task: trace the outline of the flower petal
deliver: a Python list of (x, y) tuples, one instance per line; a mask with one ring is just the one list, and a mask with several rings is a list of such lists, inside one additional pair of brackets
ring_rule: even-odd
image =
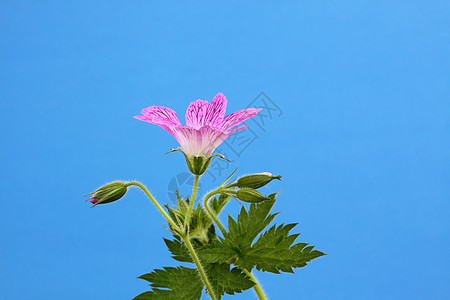
[(238, 125), (246, 120), (255, 116), (262, 110), (262, 108), (258, 109), (254, 108), (248, 108), (233, 113), (225, 117), (221, 126), (221, 129), (228, 130), (229, 130), (233, 127)]
[(215, 150), (230, 134), (229, 132), (224, 131), (216, 129), (208, 125), (206, 125), (199, 129), (202, 135), (202, 151), (201, 155), (208, 157), (212, 155)]
[(170, 108), (158, 106), (152, 106), (144, 109), (141, 116), (134, 116), (137, 119), (155, 124), (163, 128), (176, 138), (186, 155), (191, 156), (203, 156), (207, 157), (211, 156), (217, 147), (232, 133), (246, 128), (245, 124), (237, 128), (233, 128), (248, 119), (257, 115), (261, 109), (251, 108), (238, 111), (224, 117), (227, 103), (227, 99), (222, 93), (218, 93), (210, 103), (206, 101), (200, 100), (193, 101), (189, 106), (186, 112), (186, 119), (187, 127), (181, 124), (175, 112)]
[(148, 122), (158, 125), (174, 126), (181, 125), (181, 124), (177, 116), (176, 112), (169, 108), (161, 106), (151, 106), (142, 110), (143, 116), (136, 116), (137, 119)]
[(213, 128), (208, 125), (206, 125), (198, 129), (187, 126), (179, 126), (172, 128), (174, 137), (176, 138), (184, 152), (189, 156), (203, 156), (207, 157), (211, 156), (215, 149), (228, 137), (230, 133), (222, 130), (218, 130)]
[(201, 99), (191, 102), (187, 109), (185, 117), (186, 119), (186, 125), (195, 128), (200, 128), (203, 124), (205, 117), (206, 117), (209, 105), (208, 101), (200, 100)]
[(174, 134), (173, 127), (182, 125), (181, 124), (176, 114), (176, 112), (169, 108), (160, 106), (150, 106), (150, 107), (143, 109), (141, 113), (144, 115), (133, 117), (139, 120), (155, 124), (161, 127), (167, 131), (172, 135), (175, 136)]
[(93, 204), (95, 204), (101, 200), (97, 199), (96, 199), (92, 197), (88, 200)]
[(196, 129), (191, 127), (181, 125), (173, 128), (172, 127), (173, 135), (179, 143), (185, 154), (189, 156), (192, 155), (196, 155), (200, 150), (202, 141), (200, 132)]
[(227, 100), (225, 96), (221, 93), (218, 93), (213, 99), (209, 105), (208, 104), (208, 109), (203, 125), (208, 125), (212, 127), (217, 127), (221, 125), (226, 112)]
[(229, 132), (230, 134), (240, 130), (246, 129), (248, 127), (245, 125), (243, 125), (239, 127), (234, 129), (229, 130)]
[(186, 112), (186, 125), (198, 129), (203, 126), (208, 125), (212, 127), (218, 127), (222, 124), (226, 109), (227, 103), (227, 99), (222, 93), (218, 93), (209, 104), (207, 101), (201, 100), (197, 100), (191, 103), (190, 104)]

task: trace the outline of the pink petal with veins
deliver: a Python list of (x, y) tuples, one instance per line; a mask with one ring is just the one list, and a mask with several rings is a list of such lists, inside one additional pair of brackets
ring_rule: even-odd
[(238, 125), (250, 118), (251, 118), (257, 115), (262, 109), (262, 108), (258, 109), (254, 108), (248, 108), (233, 113), (225, 117), (221, 125), (222, 129), (229, 130), (233, 127)]
[(186, 120), (186, 125), (195, 128), (200, 128), (203, 124), (208, 111), (209, 105), (208, 101), (200, 100), (201, 99), (191, 102), (187, 109), (185, 116)]

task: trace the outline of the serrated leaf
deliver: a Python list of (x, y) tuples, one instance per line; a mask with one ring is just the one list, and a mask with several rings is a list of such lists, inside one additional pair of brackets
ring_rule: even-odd
[(280, 271), (293, 273), (293, 268), (305, 267), (308, 261), (326, 254), (316, 250), (312, 251), (313, 246), (305, 247), (307, 243), (301, 243), (291, 246), (299, 234), (289, 235), (289, 231), (297, 224), (282, 225), (277, 227), (273, 226), (261, 236), (255, 244), (239, 257), (235, 264), (241, 268), (251, 270), (254, 266), (259, 270), (280, 274)]
[(138, 278), (143, 279), (150, 282), (150, 286), (152, 287), (152, 291), (145, 292), (135, 297), (133, 300), (177, 300), (181, 299), (190, 300), (200, 300), (203, 288), (203, 284), (198, 274), (197, 270), (181, 266), (179, 267), (165, 267), (164, 270), (157, 269), (150, 273), (142, 275)]
[(198, 249), (197, 251), (199, 255), (202, 259), (202, 261), (209, 263), (230, 263), (230, 260), (237, 256), (237, 249), (234, 249), (228, 245), (224, 245), (222, 241), (216, 240)]
[[(238, 269), (234, 268), (230, 270), (230, 264), (223, 263), (219, 264), (211, 263), (206, 262), (210, 259), (205, 259), (205, 256), (210, 256), (215, 254), (213, 253), (207, 253), (207, 251), (200, 251), (204, 247), (198, 248), (197, 244), (197, 254), (200, 258), (207, 274), (209, 280), (212, 285), (218, 300), (225, 293), (231, 294), (238, 293), (250, 288), (254, 285), (253, 281)], [(171, 240), (164, 239), (167, 246), (173, 255), (173, 258), (179, 261), (193, 263), (192, 259), (186, 247), (178, 240)]]
[(289, 235), (290, 230), (296, 226), (296, 223), (286, 225), (282, 224), (279, 226), (274, 225), (268, 230), (263, 234), (261, 235), (253, 247), (257, 247), (263, 245), (266, 247), (271, 247), (278, 246), (284, 248), (290, 247), (295, 240), (300, 234)]
[(199, 251), (203, 259), (209, 263), (234, 263), (235, 260), (250, 247), (252, 243), (259, 233), (272, 221), (276, 214), (269, 214), (275, 202), (274, 199), (255, 204), (251, 204), (248, 212), (243, 205), (236, 222), (231, 216), (229, 216), (228, 225), (229, 231), (224, 237), (214, 241), (200, 248)]
[(202, 247), (198, 250), (205, 262), (212, 263), (228, 263), (236, 265), (241, 269), (251, 270), (254, 266), (259, 270), (276, 273), (285, 272), (289, 272), (293, 273), (293, 268), (306, 267), (306, 263), (313, 259), (325, 254), (314, 249), (306, 243), (299, 243), (292, 245), (300, 234), (289, 234), (290, 230), (296, 226), (296, 224), (290, 224), (277, 226), (273, 226), (260, 236), (254, 244), (253, 242), (255, 238), (273, 219), (276, 214), (269, 214), (270, 210), (273, 206), (273, 202), (266, 201), (258, 204), (252, 204), (248, 211), (243, 207), (236, 221), (229, 217), (229, 231), (223, 239), (216, 240)]
[[(159, 299), (155, 297), (154, 292), (146, 291), (133, 298), (132, 300), (146, 300)], [(160, 299), (162, 299), (161, 297)]]
[(167, 247), (172, 254), (174, 259), (181, 262), (192, 262), (192, 259), (190, 255), (188, 250), (182, 242), (176, 239), (174, 240), (163, 239)]
[(236, 268), (230, 269), (230, 264), (207, 264), (205, 268), (209, 279), (216, 296), (219, 300), (225, 293), (233, 295), (236, 293), (240, 293), (254, 286), (254, 282), (245, 274), (240, 270)]
[(244, 249), (251, 246), (252, 242), (257, 236), (274, 218), (278, 214), (269, 214), (269, 213), (275, 202), (275, 200), (269, 200), (255, 204), (251, 204), (248, 212), (243, 205), (237, 219), (237, 222), (229, 216), (228, 223), (229, 231), (225, 239), (236, 244), (239, 248)]

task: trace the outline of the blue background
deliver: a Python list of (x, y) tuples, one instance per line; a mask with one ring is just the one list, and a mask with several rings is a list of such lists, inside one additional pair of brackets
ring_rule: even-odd
[[(162, 203), (170, 203), (166, 187), (173, 177), (187, 170), (181, 154), (163, 155), (178, 143), (160, 128), (131, 118), (150, 105), (166, 105), (176, 110), (184, 123), (184, 113), (189, 102), (198, 99), (211, 100), (217, 92), (223, 92), (229, 100), (228, 113), (246, 107), (262, 90), (282, 111), (255, 131), (258, 137), (243, 153), (234, 156), (230, 172), (239, 161), (238, 174), (265, 171), (283, 175), (283, 182), (271, 184), (267, 191), (283, 190), (276, 205), (277, 222), (300, 222), (296, 230), (303, 233), (298, 240), (309, 242), (328, 254), (293, 274), (256, 273), (270, 299), (449, 299), (450, 207), (450, 116), (450, 24), (449, 1), (323, 1), (222, 3), (209, 1), (160, 3), (153, 1), (12, 1), (0, 3), (1, 194), (0, 221), (0, 299), (129, 299), (148, 289), (146, 282), (135, 277), (164, 265), (175, 266), (160, 237), (170, 237), (158, 212), (138, 189), (131, 190), (123, 200), (91, 210), (82, 195), (113, 179), (135, 179), (145, 183)], [(219, 183), (205, 177), (202, 193)], [(246, 291), (235, 299), (255, 299), (253, 291)], [(235, 201), (228, 206), (228, 213), (235, 214), (239, 205)]]

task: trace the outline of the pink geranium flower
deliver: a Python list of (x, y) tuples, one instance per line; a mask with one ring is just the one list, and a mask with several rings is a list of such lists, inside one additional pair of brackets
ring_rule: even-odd
[(256, 116), (261, 109), (251, 108), (244, 109), (225, 116), (227, 100), (222, 93), (218, 93), (211, 102), (201, 100), (197, 100), (189, 104), (186, 113), (186, 125), (182, 125), (179, 120), (176, 113), (170, 108), (159, 106), (151, 106), (142, 110), (142, 115), (134, 118), (160, 126), (174, 136), (179, 143), (184, 153), (188, 157), (210, 157), (218, 146), (232, 133), (246, 128), (245, 125), (235, 128), (238, 125), (250, 118)]

